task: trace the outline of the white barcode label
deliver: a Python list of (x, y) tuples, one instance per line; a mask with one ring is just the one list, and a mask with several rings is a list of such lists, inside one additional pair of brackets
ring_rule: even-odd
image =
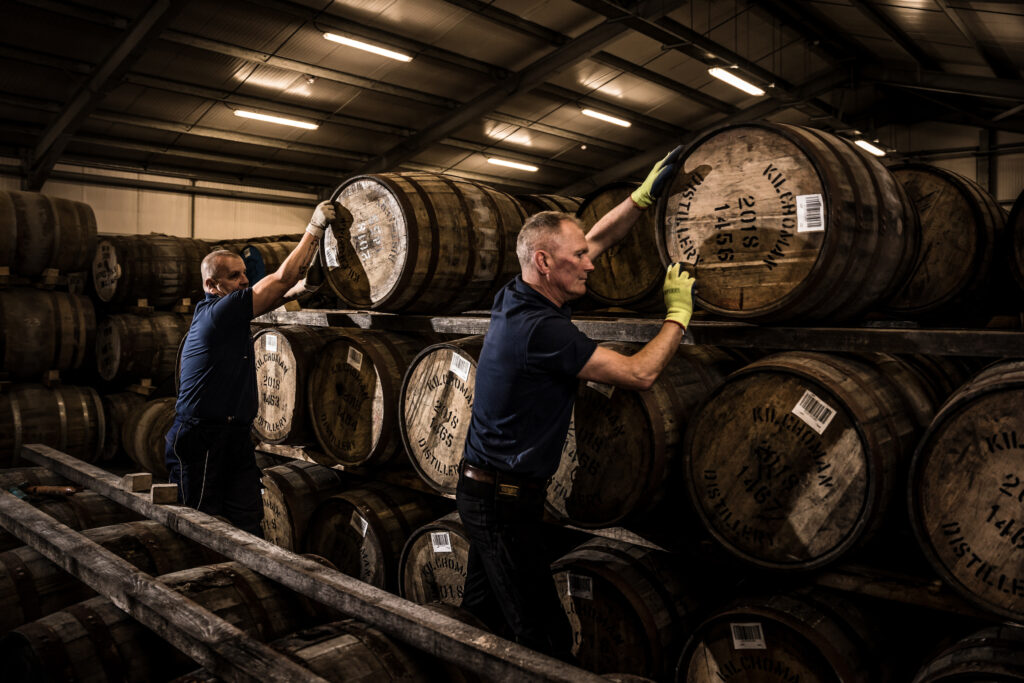
[(469, 359), (463, 357), (454, 352), (450, 366), (450, 371), (464, 381), (468, 381), (468, 377), (471, 366)]
[(823, 210), (822, 194), (812, 194), (810, 195), (797, 195), (797, 233), (825, 231), (825, 220)]
[(730, 623), (733, 643), (733, 648), (737, 650), (766, 650), (767, 648), (761, 624), (756, 622), (752, 623)]
[(266, 351), (271, 352), (277, 352), (278, 342), (277, 335), (273, 334), (264, 334), (265, 343), (265, 347)]
[(360, 533), (361, 536), (365, 537), (368, 527), (368, 521), (356, 512), (353, 512), (351, 520), (351, 526)]
[(338, 244), (331, 228), (329, 228), (325, 231), (323, 249), (325, 261), (328, 267), (337, 268), (339, 264), (337, 253), (338, 253)]
[(593, 582), (591, 577), (568, 573), (567, 591), (569, 596), (589, 600), (593, 600)]
[(588, 381), (585, 385), (603, 395), (607, 398), (611, 398), (614, 390), (613, 386), (606, 384), (592, 381)]
[(449, 532), (431, 532), (431, 541), (434, 553), (451, 553), (452, 551), (450, 536)]
[(808, 390), (803, 395), (791, 412), (801, 419), (820, 435), (824, 432), (836, 414), (835, 410), (818, 397)]
[(348, 348), (347, 363), (357, 371), (361, 370), (363, 359), (363, 354), (352, 346)]

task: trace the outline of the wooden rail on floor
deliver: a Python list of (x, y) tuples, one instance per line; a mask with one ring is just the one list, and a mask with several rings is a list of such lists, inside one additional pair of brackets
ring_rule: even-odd
[(496, 680), (577, 682), (606, 683), (606, 679), (498, 637), (406, 600), (255, 537), (211, 516), (186, 507), (151, 504), (147, 495), (122, 490), (119, 478), (100, 468), (43, 445), (33, 444), (22, 448), (22, 458), (49, 469), (183, 535), (299, 593), (377, 628), (388, 635), (436, 657)]
[(66, 571), (110, 600), (118, 607), (219, 677), (231, 681), (255, 680), (278, 683), (293, 683), (297, 681), (326, 681), (188, 598), (175, 591), (88, 538), (6, 491), (0, 491), (0, 525)]

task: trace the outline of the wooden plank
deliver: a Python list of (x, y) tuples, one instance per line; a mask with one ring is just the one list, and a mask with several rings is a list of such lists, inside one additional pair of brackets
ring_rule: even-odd
[(209, 515), (186, 507), (152, 505), (147, 496), (121, 490), (119, 478), (97, 467), (40, 444), (23, 447), (22, 457), (93, 490), (210, 548), (299, 593), (376, 627), (388, 635), (444, 660), (497, 680), (586, 682), (599, 683), (605, 679), (415, 604), (255, 537)]
[[(295, 681), (325, 681), (312, 672), (249, 636), (236, 627), (145, 573), (103, 547), (7, 492), (0, 490), (0, 524), (50, 560), (109, 599), (114, 604), (218, 676), (233, 681), (255, 680), (288, 683)], [(110, 485), (116, 486), (117, 478), (112, 475)]]
[[(690, 326), (682, 343), (747, 348), (857, 352), (919, 353), (927, 354), (997, 357), (1012, 357), (1024, 354), (1024, 331), (979, 329), (922, 329), (905, 322), (877, 323), (860, 326), (828, 327), (761, 326), (748, 323), (697, 319)], [(456, 316), (431, 316), (392, 314), (354, 311), (310, 309), (292, 312), (278, 309), (257, 318), (257, 322), (277, 325), (290, 324), (349, 327), (365, 329), (467, 335), (485, 334), (489, 325), (489, 313), (473, 313)], [(607, 317), (579, 316), (573, 319), (577, 327), (592, 339), (646, 343), (657, 334), (662, 324), (661, 317)]]

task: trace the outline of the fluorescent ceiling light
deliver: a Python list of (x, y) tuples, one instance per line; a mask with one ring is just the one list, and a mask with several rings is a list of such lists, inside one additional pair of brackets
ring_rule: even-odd
[(535, 172), (539, 170), (537, 166), (498, 158), (492, 157), (487, 158), (488, 163), (526, 171)]
[(296, 127), (312, 130), (318, 129), (318, 124), (291, 119), (283, 117), (257, 113), (245, 110), (233, 110), (236, 116)]
[(323, 37), (328, 40), (351, 47), (380, 55), (401, 61), (408, 62), (412, 60), (411, 56), (372, 44), (331, 33), (324, 33)]
[(867, 141), (862, 139), (859, 139), (854, 142), (857, 146), (876, 156), (885, 156), (886, 152), (882, 149)]
[(617, 125), (624, 127), (630, 127), (632, 122), (586, 108), (585, 108), (580, 112), (587, 116), (605, 121)]
[(760, 96), (765, 94), (764, 90), (748, 82), (737, 76), (729, 70), (718, 67), (713, 67), (708, 70), (709, 74), (751, 95)]

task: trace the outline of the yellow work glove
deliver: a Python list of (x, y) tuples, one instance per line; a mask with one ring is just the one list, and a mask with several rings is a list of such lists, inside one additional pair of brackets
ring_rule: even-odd
[(663, 294), (667, 312), (665, 320), (677, 323), (685, 330), (689, 324), (693, 310), (692, 291), (695, 281), (685, 268), (685, 264), (677, 262), (668, 266), (663, 286)]
[(631, 194), (631, 199), (638, 208), (647, 210), (657, 199), (675, 173), (676, 167), (682, 152), (683, 147), (679, 145), (662, 159), (652, 168), (644, 182)]

